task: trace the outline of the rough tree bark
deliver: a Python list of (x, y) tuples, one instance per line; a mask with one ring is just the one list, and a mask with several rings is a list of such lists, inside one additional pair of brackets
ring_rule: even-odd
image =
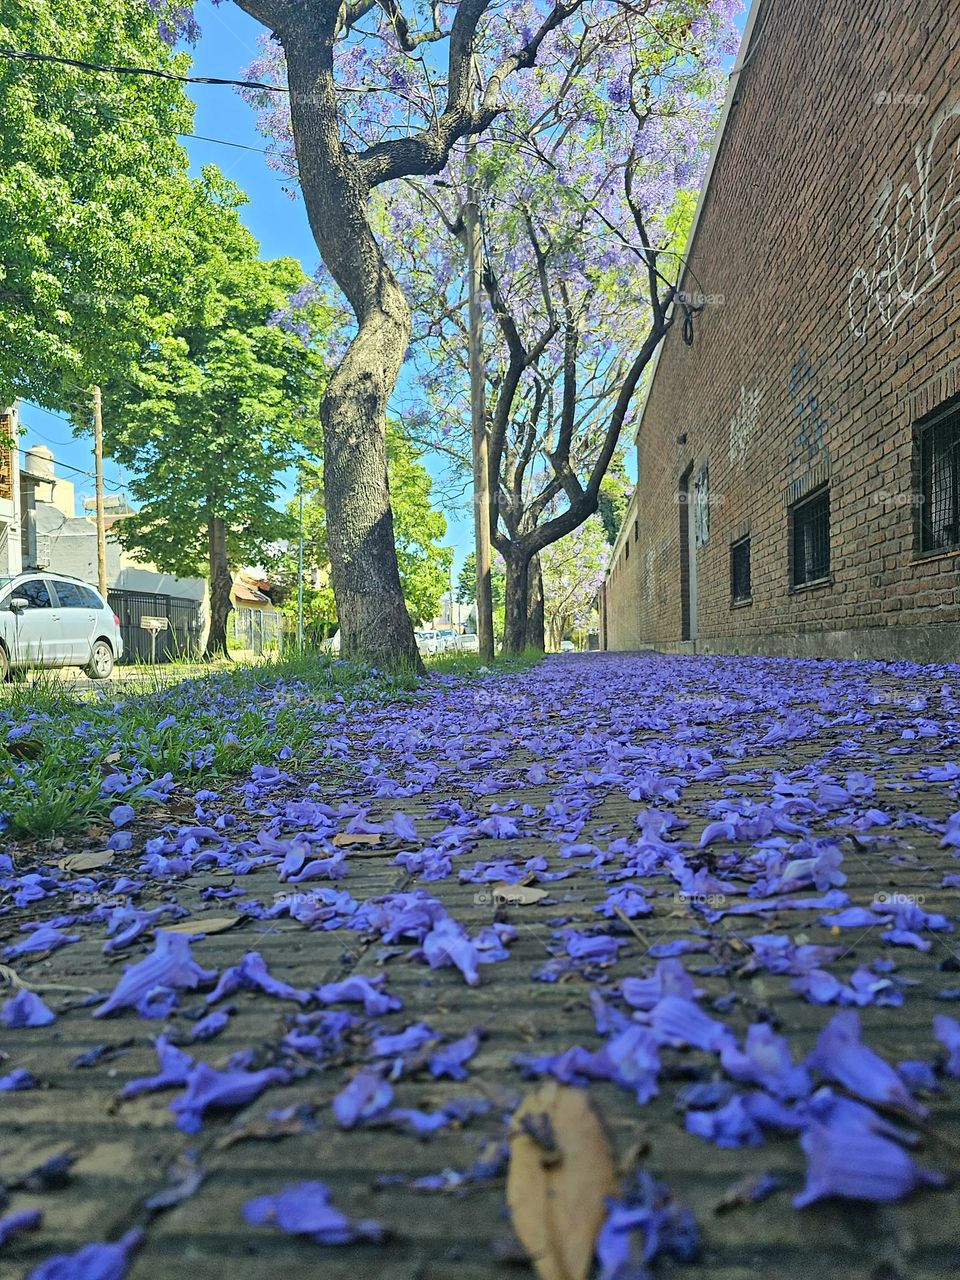
[(510, 655), (520, 654), (525, 646), (527, 634), (529, 599), (528, 584), (530, 557), (513, 545), (505, 556), (506, 568), (504, 626), (502, 653)]
[(209, 571), (209, 598), (210, 624), (203, 656), (207, 659), (228, 656), (227, 639), (227, 624), (232, 605), (231, 599), (232, 579), (229, 569), (226, 544), (226, 532), (224, 519), (208, 513), (207, 524)]
[(531, 560), (528, 570), (528, 597), (526, 647), (542, 652), (545, 648), (545, 607), (542, 572), (539, 557), (535, 555)]
[(321, 410), (324, 438), (324, 490), (330, 558), (344, 657), (357, 656), (388, 666), (407, 664), (422, 667), (400, 583), (387, 475), (385, 434), (387, 402), (396, 382), (410, 340), (411, 318), (408, 304), (371, 231), (367, 216), (370, 188), (355, 160), (339, 143), (335, 103), (325, 101), (333, 91), (316, 72), (329, 63), (333, 40), (319, 41), (312, 23), (304, 19), (301, 39), (285, 41), (291, 90), (291, 110), (302, 186), (312, 229), (324, 262), (350, 302), (357, 321), (357, 333), (328, 385)]

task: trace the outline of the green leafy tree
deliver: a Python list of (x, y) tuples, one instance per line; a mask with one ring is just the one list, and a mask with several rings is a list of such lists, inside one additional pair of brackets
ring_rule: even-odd
[[(176, 292), (190, 241), (179, 232), (188, 159), (176, 136), (191, 129), (193, 107), (180, 84), (151, 76), (100, 75), (61, 64), (0, 59), (0, 404), (20, 395), (53, 408), (66, 408), (87, 387), (134, 354), (145, 338), (163, 332), (169, 300)], [(0, 10), (0, 47), (81, 60), (185, 70), (190, 59), (172, 54), (158, 32), (156, 18), (141, 0), (7, 0)]]
[[(497, 642), (502, 640), (504, 629), (506, 589), (506, 567), (500, 554), (495, 554), (492, 561), (491, 572), (491, 591), (494, 635)], [(456, 597), (460, 604), (474, 604), (476, 591), (476, 553), (472, 550), (467, 556), (458, 576)], [(475, 611), (471, 611), (470, 619), (475, 630), (477, 625)]]
[[(473, 602), (476, 592), (476, 552), (471, 550), (466, 557), (457, 579), (456, 599), (461, 605)], [(491, 579), (491, 589), (494, 610), (502, 609), (504, 604), (506, 574), (501, 562), (498, 557), (492, 566)]]
[[(205, 226), (205, 259), (196, 264), (169, 332), (157, 340), (105, 390), (111, 425), (105, 436), (109, 453), (130, 473), (130, 490), (140, 510), (117, 527), (122, 542), (166, 571), (187, 574), (207, 571), (210, 582), (210, 625), (206, 655), (225, 653), (232, 580), (229, 568), (264, 558), (271, 544), (289, 533), (289, 519), (276, 504), (282, 471), (294, 461), (300, 441), (313, 430), (323, 384), (323, 364), (311, 338), (322, 330), (326, 313), (314, 300), (300, 265), (292, 259), (259, 260), (256, 240), (241, 226), (235, 210), (242, 198), (237, 189), (214, 174), (195, 186), (195, 219)], [(290, 297), (300, 298), (295, 324), (279, 324), (278, 317), (290, 315)]]
[(600, 485), (598, 500), (598, 513), (602, 522), (607, 542), (612, 546), (615, 542), (632, 494), (633, 486), (625, 468), (622, 448), (618, 451)]
[(317, 647), (321, 641), (331, 636), (337, 627), (336, 603), (329, 577), (329, 553), (323, 493), (322, 463), (301, 463), (300, 482), (302, 489), (302, 523), (300, 493), (287, 505), (287, 516), (291, 531), (289, 540), (276, 550), (271, 566), (271, 576), (277, 583), (282, 593), (280, 608), (292, 625), (296, 622), (298, 608), (299, 537), (302, 530), (304, 571), (302, 587), (304, 635), (309, 647)]
[[(402, 432), (391, 423), (387, 432), (387, 461), (398, 563), (404, 599), (411, 619), (416, 623), (435, 617), (448, 586), (453, 557), (452, 549), (439, 544), (446, 534), (446, 518), (432, 506), (432, 479), (421, 461), (422, 455)], [(332, 588), (322, 465), (316, 464), (303, 468), (304, 501), (303, 508), (304, 561), (305, 571), (303, 589), (305, 635), (314, 642), (329, 635), (339, 623)], [(297, 612), (298, 546), (294, 540), (279, 557), (275, 575), (286, 591), (281, 608), (293, 620)], [(286, 511), (290, 522), (299, 521), (299, 496), (290, 503)]]
[(447, 532), (446, 518), (431, 505), (432, 479), (420, 460), (422, 455), (401, 432), (391, 427), (387, 434), (387, 466), (393, 512), (395, 542), (402, 590), (409, 614), (415, 624), (432, 618), (438, 613), (444, 592), (448, 589), (453, 560), (453, 549), (438, 545)]

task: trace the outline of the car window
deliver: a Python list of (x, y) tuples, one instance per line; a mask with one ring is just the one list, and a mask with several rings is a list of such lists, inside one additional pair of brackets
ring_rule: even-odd
[(84, 603), (84, 607), (89, 609), (102, 610), (104, 606), (100, 598), (92, 588), (81, 584), (78, 588)]
[(81, 590), (77, 584), (59, 580), (54, 580), (54, 586), (60, 606), (66, 608), (85, 608), (89, 607), (82, 594)]
[(11, 593), (11, 597), (19, 597), (27, 600), (29, 608), (52, 608), (52, 601), (47, 586), (41, 579), (28, 579), (20, 582), (15, 583)]

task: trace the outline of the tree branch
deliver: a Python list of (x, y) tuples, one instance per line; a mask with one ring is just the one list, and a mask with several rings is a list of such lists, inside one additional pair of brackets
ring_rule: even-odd
[[(489, 78), (478, 107), (473, 104), (474, 82), (473, 64), (478, 24), (493, 0), (460, 0), (450, 31), (446, 104), (442, 113), (429, 129), (423, 129), (409, 136), (384, 140), (367, 148), (357, 157), (358, 169), (367, 185), (371, 187), (406, 176), (434, 174), (442, 172), (454, 143), (464, 136), (483, 132), (504, 109), (500, 94), (503, 82), (518, 71), (532, 68), (545, 38), (580, 9), (584, 0), (569, 0), (556, 6), (526, 44), (505, 59)], [(262, 0), (245, 0), (257, 4)]]
[(235, 0), (238, 7), (273, 32), (281, 30), (285, 18), (290, 14), (293, 8), (293, 0)]

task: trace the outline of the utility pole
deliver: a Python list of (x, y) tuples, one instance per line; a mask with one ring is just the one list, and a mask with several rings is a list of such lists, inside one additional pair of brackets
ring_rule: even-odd
[(476, 590), (477, 631), (480, 657), (486, 662), (492, 661), (494, 654), (491, 563), (489, 445), (485, 409), (485, 367), (483, 353), (483, 326), (481, 302), (482, 274), (482, 249), (476, 176), (476, 143), (469, 135), (466, 140), (466, 201), (464, 211), (464, 227), (468, 264), (468, 352), (469, 362), (477, 583)]
[(304, 587), (303, 583), (304, 567), (304, 492), (302, 467), (298, 471), (299, 509), (298, 575), (297, 586), (297, 649), (298, 655), (303, 653), (304, 643)]
[(106, 540), (104, 504), (102, 400), (100, 385), (95, 385), (92, 389), (92, 399), (94, 434), (95, 472), (95, 492), (98, 582), (100, 594), (107, 600)]

